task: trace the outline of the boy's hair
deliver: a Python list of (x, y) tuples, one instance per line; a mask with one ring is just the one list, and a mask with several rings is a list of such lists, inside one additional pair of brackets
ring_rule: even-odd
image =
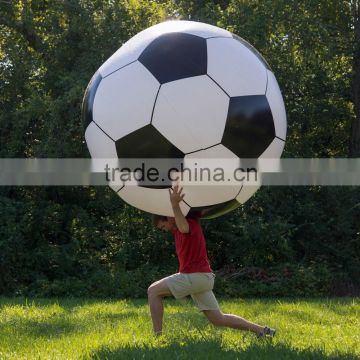
[(159, 215), (153, 214), (152, 217), (152, 221), (154, 226), (157, 226), (160, 221), (166, 221), (168, 220), (166, 216)]

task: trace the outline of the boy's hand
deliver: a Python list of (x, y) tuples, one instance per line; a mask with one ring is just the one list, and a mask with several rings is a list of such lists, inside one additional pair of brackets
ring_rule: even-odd
[(179, 204), (183, 199), (185, 195), (186, 194), (182, 194), (182, 191), (183, 189), (177, 185), (175, 185), (172, 192), (169, 188), (169, 191), (170, 199), (172, 206), (180, 205)]

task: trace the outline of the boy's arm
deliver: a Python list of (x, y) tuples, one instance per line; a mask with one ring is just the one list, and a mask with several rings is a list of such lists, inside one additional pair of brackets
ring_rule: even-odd
[(185, 195), (186, 194), (181, 194), (182, 190), (182, 188), (179, 189), (178, 185), (175, 185), (172, 193), (170, 189), (169, 188), (170, 199), (174, 214), (176, 225), (179, 231), (183, 233), (189, 233), (190, 230), (188, 221), (187, 220), (181, 211), (179, 204), (183, 199)]

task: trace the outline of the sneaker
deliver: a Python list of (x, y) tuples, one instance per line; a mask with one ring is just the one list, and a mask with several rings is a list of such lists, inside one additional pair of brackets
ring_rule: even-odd
[(264, 327), (263, 333), (259, 334), (260, 338), (261, 337), (265, 336), (274, 337), (276, 333), (276, 329), (271, 328), (267, 327)]

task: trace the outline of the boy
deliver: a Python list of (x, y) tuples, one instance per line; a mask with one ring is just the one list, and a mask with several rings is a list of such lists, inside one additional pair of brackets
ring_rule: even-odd
[(173, 296), (178, 299), (190, 295), (193, 299), (200, 311), (202, 311), (209, 321), (216, 326), (221, 326), (244, 330), (251, 331), (261, 336), (266, 335), (275, 336), (275, 329), (264, 327), (248, 321), (236, 315), (222, 313), (212, 290), (214, 285), (214, 275), (208, 261), (205, 239), (199, 221), (194, 218), (185, 218), (180, 209), (179, 203), (183, 200), (185, 194), (182, 194), (182, 188), (175, 186), (172, 192), (169, 189), (171, 203), (175, 217), (169, 217), (154, 215), (154, 223), (159, 229), (172, 232), (175, 237), (176, 252), (179, 260), (179, 272), (151, 284), (148, 290), (148, 298), (153, 325), (154, 332), (156, 336), (161, 335), (162, 331), (163, 309), (163, 297), (169, 296)]

